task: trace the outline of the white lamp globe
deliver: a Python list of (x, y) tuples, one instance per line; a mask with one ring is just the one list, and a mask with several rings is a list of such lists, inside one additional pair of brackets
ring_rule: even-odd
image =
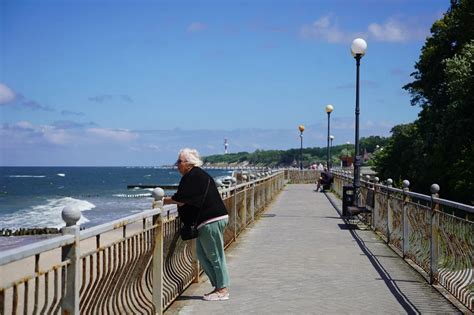
[(327, 105), (325, 109), (327, 113), (331, 113), (333, 110), (333, 106), (329, 104), (330, 105)]
[(367, 48), (367, 44), (365, 40), (361, 38), (357, 38), (352, 42), (351, 49), (352, 54), (355, 58), (356, 55), (364, 56)]

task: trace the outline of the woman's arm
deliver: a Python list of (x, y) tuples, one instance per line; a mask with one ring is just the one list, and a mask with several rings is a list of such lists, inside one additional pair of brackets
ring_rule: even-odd
[(173, 200), (172, 197), (164, 197), (163, 202), (164, 205), (171, 204), (175, 204), (179, 206), (183, 206), (184, 204), (184, 203)]

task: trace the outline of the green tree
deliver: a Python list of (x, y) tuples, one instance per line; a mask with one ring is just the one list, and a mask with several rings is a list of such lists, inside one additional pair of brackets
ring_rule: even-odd
[[(467, 203), (473, 203), (474, 179), (474, 164), (472, 160), (474, 156), (474, 95), (474, 0), (452, 0), (450, 7), (443, 17), (435, 22), (431, 29), (431, 36), (426, 40), (412, 76), (414, 80), (403, 87), (411, 94), (411, 105), (422, 107), (419, 116), (412, 126), (395, 127), (389, 147), (377, 160), (377, 169), (389, 177), (398, 176), (409, 179), (413, 188), (427, 193), (430, 184), (435, 182), (441, 185), (441, 196)], [(396, 150), (403, 150), (403, 154)], [(403, 160), (396, 160), (397, 156)]]

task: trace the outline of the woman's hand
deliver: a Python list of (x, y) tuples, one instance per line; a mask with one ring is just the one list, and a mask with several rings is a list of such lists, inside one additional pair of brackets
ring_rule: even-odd
[(171, 204), (175, 204), (179, 206), (183, 206), (184, 204), (184, 203), (173, 200), (171, 197), (164, 197), (163, 199), (163, 203), (164, 205)]

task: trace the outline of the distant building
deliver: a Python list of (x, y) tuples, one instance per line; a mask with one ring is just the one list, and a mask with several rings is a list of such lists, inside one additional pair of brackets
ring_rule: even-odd
[(345, 167), (352, 167), (353, 163), (353, 157), (349, 156), (341, 156), (340, 158), (342, 165), (340, 166)]

